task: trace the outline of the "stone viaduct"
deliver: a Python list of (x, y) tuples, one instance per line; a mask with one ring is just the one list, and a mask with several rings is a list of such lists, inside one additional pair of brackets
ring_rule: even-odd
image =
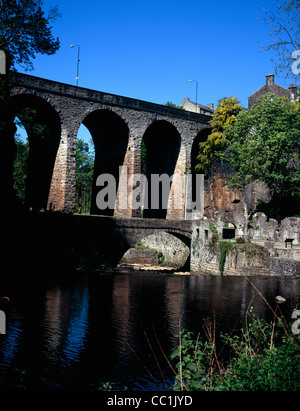
[[(183, 176), (193, 170), (199, 142), (205, 140), (211, 129), (208, 123), (211, 117), (157, 104), (69, 85), (15, 72), (10, 79), (10, 101), (15, 114), (24, 124), (27, 132), (30, 146), (27, 197), (29, 207), (58, 211), (75, 212), (76, 135), (81, 124), (85, 125), (91, 133), (95, 148), (94, 178), (91, 213), (113, 215), (117, 217), (140, 217), (140, 210), (133, 209), (129, 204), (126, 209), (118, 207), (118, 201), (124, 194), (124, 188), (120, 183), (125, 165), (128, 178), (134, 174), (140, 174), (142, 170), (141, 152), (142, 140), (145, 145), (147, 154), (146, 165), (146, 175), (166, 173), (170, 176), (176, 174)], [(97, 209), (95, 200), (97, 193), (95, 185), (96, 177), (105, 172), (114, 175), (118, 185), (115, 209), (106, 213)], [(184, 192), (182, 189), (181, 208), (173, 206), (175, 183), (173, 182), (170, 189), (168, 210), (149, 211), (144, 217), (177, 220), (184, 220), (185, 199)], [(37, 123), (45, 129), (45, 137), (37, 139), (35, 127), (27, 125), (23, 110), (27, 107), (35, 108)]]

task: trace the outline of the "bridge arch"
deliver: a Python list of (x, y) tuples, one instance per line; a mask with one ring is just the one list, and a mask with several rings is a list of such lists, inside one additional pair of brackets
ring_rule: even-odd
[(177, 269), (182, 268), (189, 269), (190, 257), (190, 247), (191, 239), (183, 234), (170, 230), (158, 230), (151, 233), (141, 233), (135, 238), (136, 242), (123, 251), (123, 255), (120, 259), (121, 264), (131, 265), (136, 264), (145, 265), (150, 264), (156, 266), (167, 267)]
[[(168, 202), (170, 198), (171, 185), (162, 187), (161, 182), (156, 192), (156, 188), (152, 182), (152, 176), (156, 175), (160, 176), (164, 174), (171, 178), (174, 173), (180, 150), (181, 144), (181, 137), (176, 127), (171, 123), (165, 120), (156, 120), (149, 126), (143, 136), (141, 148), (141, 172), (146, 176), (148, 183), (148, 189), (146, 205), (143, 215), (146, 218), (160, 218), (165, 219), (167, 216), (168, 206)], [(159, 197), (156, 205), (154, 205), (155, 196)], [(163, 187), (165, 191), (163, 193)]]
[(119, 181), (119, 169), (123, 164), (128, 145), (129, 137), (129, 129), (125, 121), (117, 114), (113, 111), (108, 109), (99, 109), (91, 112), (83, 119), (82, 124), (84, 124), (91, 134), (94, 143), (95, 151), (95, 156), (93, 176), (92, 196), (91, 203), (91, 214), (112, 215), (114, 214), (114, 208), (99, 209), (96, 203), (96, 197), (101, 188), (96, 186), (97, 177), (103, 174), (108, 174), (113, 176), (116, 182), (116, 188), (118, 191)]
[(37, 95), (23, 93), (14, 95), (10, 99), (11, 110), (14, 116), (19, 118), (25, 129), (28, 137), (29, 149), (27, 167), (27, 174), (25, 194), (25, 205), (30, 208), (38, 209), (47, 208), (48, 200), (55, 162), (61, 138), (61, 119), (58, 112), (48, 99), (45, 99)]

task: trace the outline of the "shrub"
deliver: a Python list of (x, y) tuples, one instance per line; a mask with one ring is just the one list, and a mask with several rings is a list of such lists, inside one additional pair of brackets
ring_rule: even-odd
[(193, 334), (184, 330), (181, 333), (179, 346), (173, 350), (171, 358), (177, 360), (177, 374), (173, 389), (178, 390), (223, 391), (300, 391), (300, 337), (288, 333), (285, 327), (283, 318), (278, 318), (271, 323), (255, 315), (251, 315), (251, 320), (241, 331), (241, 335), (224, 334), (220, 336), (229, 349), (229, 359), (222, 364), (217, 355), (215, 342), (212, 337), (213, 333), (209, 334), (210, 338), (206, 342), (199, 336), (195, 339)]

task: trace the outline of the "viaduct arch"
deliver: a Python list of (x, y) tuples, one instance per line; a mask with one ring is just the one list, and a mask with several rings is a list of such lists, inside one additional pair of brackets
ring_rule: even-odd
[[(21, 111), (22, 107), (30, 106), (36, 109), (38, 121), (50, 130), (42, 144), (35, 139), (33, 129), (28, 133), (31, 152), (32, 181), (39, 174), (40, 183), (32, 182), (31, 186), (40, 187), (39, 194), (29, 187), (27, 197), (29, 206), (57, 211), (75, 212), (76, 137), (79, 128), (82, 123), (89, 129), (94, 141), (96, 153), (94, 179), (102, 172), (113, 174), (119, 183), (125, 166), (128, 178), (134, 174), (140, 174), (143, 166), (141, 156), (142, 145), (146, 145), (147, 153), (146, 173), (165, 173), (170, 175), (174, 172), (182, 176), (192, 171), (193, 163), (193, 153), (199, 137), (207, 133), (210, 117), (161, 105), (102, 92), (73, 86), (19, 73), (13, 73), (10, 78), (11, 103), (16, 113)], [(167, 212), (161, 208), (147, 211), (150, 218), (184, 219), (184, 193), (182, 199), (183, 209), (174, 209), (170, 200)], [(115, 209), (106, 214), (118, 217), (140, 217), (140, 210), (134, 210), (130, 204), (125, 209), (118, 206), (118, 201), (124, 194), (124, 187), (118, 183)], [(92, 200), (92, 213), (100, 214)], [(175, 184), (171, 184), (169, 197), (172, 198)], [(97, 195), (94, 190), (93, 199)]]

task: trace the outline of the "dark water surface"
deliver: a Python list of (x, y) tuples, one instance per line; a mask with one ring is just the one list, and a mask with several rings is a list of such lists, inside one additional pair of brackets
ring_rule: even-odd
[(169, 358), (172, 348), (178, 345), (179, 326), (196, 333), (202, 333), (205, 319), (215, 320), (217, 332), (239, 330), (245, 320), (246, 313), (251, 305), (258, 315), (274, 318), (271, 311), (257, 291), (254, 285), (272, 306), (276, 308), (275, 297), (279, 294), (288, 300), (280, 306), (289, 319), (293, 309), (300, 308), (300, 278), (249, 278), (252, 284), (244, 277), (183, 276), (153, 272), (130, 272), (126, 273), (101, 273), (41, 281), (33, 285), (28, 282), (2, 285), (1, 294), (9, 297), (10, 301), (0, 308), (6, 313), (6, 335), (0, 335), (0, 390), (26, 389), (35, 390), (97, 390), (102, 383), (113, 382), (119, 387), (126, 387), (131, 390), (163, 390), (171, 385), (174, 375), (162, 352)]

